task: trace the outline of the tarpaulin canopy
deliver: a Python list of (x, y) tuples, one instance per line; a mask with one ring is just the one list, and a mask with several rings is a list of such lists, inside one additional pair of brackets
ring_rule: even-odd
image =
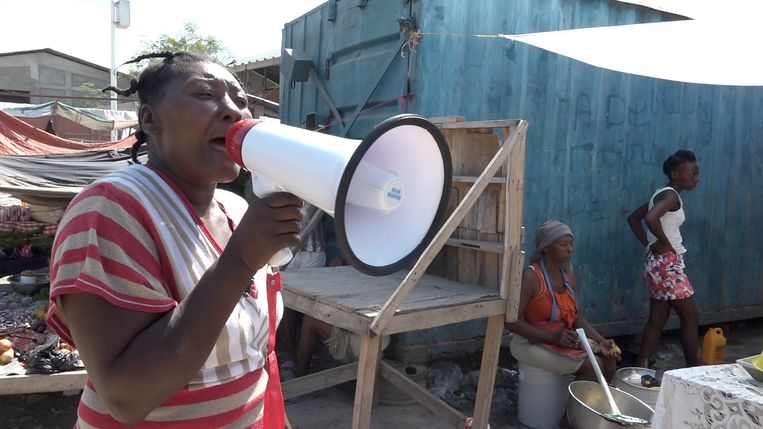
[(662, 10), (696, 16), (697, 19), (677, 21), (592, 28), (516, 35), (501, 35), (508, 39), (528, 44), (599, 67), (621, 72), (682, 82), (705, 84), (743, 86), (763, 86), (763, 56), (759, 55), (757, 43), (763, 39), (763, 27), (757, 21), (763, 8), (763, 2), (750, 2), (742, 0), (731, 0), (711, 6), (706, 2), (700, 1), (695, 5), (680, 0), (674, 5), (667, 1), (643, 0), (634, 3), (658, 7)]
[[(64, 207), (85, 186), (93, 181), (110, 173), (128, 166), (131, 158), (129, 148), (119, 150), (103, 150), (60, 155), (30, 156), (0, 156), (0, 190), (28, 203)], [(139, 157), (140, 162), (146, 163), (145, 149)]]
[(0, 155), (36, 155), (73, 153), (98, 150), (115, 150), (131, 147), (135, 140), (133, 136), (114, 142), (107, 142), (85, 143), (64, 139), (48, 133), (0, 110)]
[(50, 102), (37, 105), (25, 105), (18, 107), (9, 107), (7, 104), (0, 107), (4, 112), (18, 118), (37, 118), (53, 116), (60, 116), (68, 119), (90, 129), (102, 131), (107, 131), (123, 129), (137, 126), (138, 121), (136, 112), (117, 110), (111, 110), (73, 107), (57, 101)]
[[(0, 192), (8, 193), (28, 203), (52, 206), (66, 206), (69, 200), (85, 186), (95, 180), (113, 171), (126, 167), (129, 163), (131, 146), (136, 142), (133, 136), (114, 142), (85, 143), (64, 139), (48, 133), (0, 110)], [(141, 161), (145, 162), (144, 154)]]

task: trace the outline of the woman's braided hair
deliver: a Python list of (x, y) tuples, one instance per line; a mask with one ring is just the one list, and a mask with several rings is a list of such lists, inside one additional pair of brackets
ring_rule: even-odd
[[(142, 71), (138, 79), (132, 79), (128, 88), (122, 89), (112, 86), (103, 89), (102, 92), (110, 91), (127, 98), (137, 92), (140, 105), (156, 102), (163, 96), (163, 90), (171, 79), (177, 76), (188, 72), (191, 65), (206, 62), (218, 63), (207, 55), (185, 52), (166, 52), (152, 53), (141, 55), (123, 64), (137, 63), (146, 59), (157, 58), (162, 58), (162, 61), (151, 64)], [(134, 163), (139, 163), (138, 154), (140, 146), (148, 140), (144, 131), (140, 129), (135, 132), (136, 141), (131, 148), (131, 156)]]
[(678, 168), (681, 165), (687, 162), (696, 162), (696, 158), (695, 154), (691, 151), (682, 149), (677, 151), (666, 159), (663, 164), (663, 171), (666, 176), (671, 180), (671, 172)]

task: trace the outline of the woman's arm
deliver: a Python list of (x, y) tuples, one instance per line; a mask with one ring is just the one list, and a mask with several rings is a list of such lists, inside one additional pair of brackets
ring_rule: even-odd
[[(573, 327), (576, 329), (581, 328), (585, 331), (587, 337), (593, 340), (598, 344), (602, 354), (608, 357), (613, 355), (612, 349), (615, 345), (614, 341), (604, 337), (594, 329), (583, 315), (579, 311)], [(569, 272), (567, 275), (572, 287), (576, 290), (576, 295), (578, 290), (576, 283), (576, 278), (574, 273)]]
[(190, 295), (172, 310), (162, 314), (144, 313), (115, 306), (94, 294), (86, 293), (63, 295), (60, 300), (62, 315), (70, 329), (93, 384), (114, 418), (124, 423), (131, 424), (142, 422), (149, 413), (185, 386), (198, 372), (210, 353), (225, 323), (258, 266), (264, 266), (271, 255), (281, 248), (294, 245), (299, 242), (299, 221), (301, 200), (288, 194), (279, 193), (253, 203), (239, 224), (218, 261), (203, 276)]
[(574, 341), (574, 332), (567, 330), (561, 330), (557, 332), (552, 332), (538, 327), (524, 320), (523, 316), (527, 306), (530, 301), (539, 291), (540, 285), (533, 269), (528, 267), (524, 269), (520, 296), (520, 300), (517, 321), (505, 324), (505, 327), (509, 330), (524, 337), (533, 342), (543, 342), (560, 345), (566, 347), (570, 347)]
[(646, 215), (648, 211), (648, 202), (639, 207), (630, 214), (627, 219), (629, 225), (633, 233), (636, 237), (642, 244), (645, 248), (648, 244), (647, 236), (642, 222)]
[(677, 210), (680, 206), (677, 193), (669, 190), (665, 190), (654, 197), (654, 204), (651, 210), (648, 211), (645, 216), (647, 226), (652, 233), (657, 238), (657, 242), (652, 244), (651, 249), (654, 253), (659, 254), (670, 252), (676, 253), (666, 236), (662, 228), (660, 218), (669, 211)]

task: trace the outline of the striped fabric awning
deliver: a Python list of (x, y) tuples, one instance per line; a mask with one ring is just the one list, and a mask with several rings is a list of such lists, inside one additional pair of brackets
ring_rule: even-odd
[(67, 154), (89, 151), (121, 149), (130, 148), (135, 141), (135, 137), (131, 136), (119, 141), (111, 142), (85, 143), (61, 138), (33, 126), (0, 110), (0, 155), (19, 155), (23, 156), (30, 155)]

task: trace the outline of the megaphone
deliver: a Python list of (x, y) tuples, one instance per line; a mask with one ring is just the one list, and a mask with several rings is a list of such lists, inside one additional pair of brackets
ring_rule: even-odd
[[(402, 269), (421, 254), (436, 233), (444, 218), (452, 180), (451, 156), (445, 139), (439, 129), (429, 121), (417, 115), (403, 114), (389, 118), (377, 126), (362, 140), (349, 139), (282, 124), (274, 120), (246, 120), (236, 123), (226, 134), (226, 148), (232, 159), (256, 176), (254, 192), (259, 196), (278, 190), (290, 192), (334, 217), (338, 244), (346, 260), (361, 272), (372, 275), (385, 275)], [(271, 259), (271, 266), (282, 266), (292, 258), (289, 249), (284, 249)]]

